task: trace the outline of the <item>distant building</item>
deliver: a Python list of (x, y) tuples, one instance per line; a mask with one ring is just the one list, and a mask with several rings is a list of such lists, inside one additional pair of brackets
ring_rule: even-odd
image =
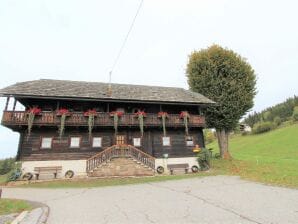
[[(195, 154), (192, 150), (196, 144), (205, 147), (202, 129), (205, 127), (205, 118), (202, 113), (203, 109), (215, 103), (201, 94), (178, 88), (150, 86), (100, 83), (94, 82), (65, 81), (59, 80), (36, 80), (17, 83), (0, 90), (0, 95), (8, 98), (3, 114), (2, 125), (20, 133), (19, 145), (17, 157), (22, 163), (23, 172), (35, 174), (54, 173), (54, 177), (74, 176), (112, 176), (151, 175), (157, 170), (161, 172), (167, 169), (167, 164), (186, 164), (190, 167), (198, 166)], [(16, 101), (25, 106), (25, 111), (15, 111)], [(9, 99), (14, 97), (14, 105), (12, 110), (8, 110)], [(33, 117), (31, 133), (28, 128), (30, 121)], [(144, 132), (140, 131), (143, 126)], [(65, 121), (61, 122), (63, 116)], [(165, 121), (163, 126), (163, 116)]]
[(245, 124), (240, 124), (240, 131), (245, 132), (246, 132), (250, 133), (252, 130), (252, 129), (249, 125)]

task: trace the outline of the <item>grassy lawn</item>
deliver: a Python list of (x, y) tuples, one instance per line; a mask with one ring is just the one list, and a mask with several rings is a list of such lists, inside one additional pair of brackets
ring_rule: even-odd
[[(267, 133), (257, 135), (237, 136), (232, 137), (230, 143), (230, 150), (234, 160), (230, 163), (226, 161), (215, 161), (214, 168), (219, 170), (222, 166), (223, 171), (229, 174), (235, 174), (247, 179), (272, 184), (293, 187), (298, 187), (298, 124), (294, 124), (294, 125), (283, 127)], [(219, 147), (214, 143), (207, 146), (213, 148), (216, 153)]]
[(163, 181), (172, 180), (177, 180), (191, 178), (195, 178), (220, 174), (215, 170), (208, 172), (201, 172), (193, 174), (182, 175), (162, 176), (145, 177), (129, 178), (110, 178), (88, 179), (66, 180), (49, 181), (45, 182), (33, 183), (26, 185), (22, 185), (18, 187), (22, 187), (51, 188), (83, 188), (96, 187), (115, 186), (119, 185), (138, 184), (146, 183)]
[(13, 213), (19, 213), (25, 210), (31, 210), (32, 208), (30, 204), (28, 202), (20, 200), (12, 199), (0, 199), (0, 215), (8, 214)]

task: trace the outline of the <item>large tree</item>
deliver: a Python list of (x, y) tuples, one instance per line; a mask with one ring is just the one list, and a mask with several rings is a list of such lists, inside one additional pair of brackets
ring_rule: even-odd
[(201, 93), (217, 103), (215, 106), (206, 109), (206, 115), (207, 125), (216, 129), (217, 137), (220, 150), (220, 154), (222, 158), (230, 158), (228, 139), (230, 131), (234, 129), (238, 123), (239, 119), (253, 106), (253, 100), (256, 93), (256, 77), (254, 71), (248, 62), (238, 54), (232, 51), (221, 47), (217, 45), (212, 45), (211, 47), (198, 51), (194, 51), (189, 57), (189, 61), (187, 67), (187, 73), (188, 83), (192, 91)]

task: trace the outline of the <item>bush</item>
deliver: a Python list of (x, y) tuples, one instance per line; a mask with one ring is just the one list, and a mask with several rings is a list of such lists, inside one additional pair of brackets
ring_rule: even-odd
[(3, 175), (8, 173), (12, 170), (14, 169), (15, 165), (15, 158), (8, 158), (0, 160), (0, 175)]
[(243, 136), (245, 136), (250, 134), (250, 132), (245, 131), (240, 134)]
[(255, 134), (259, 134), (262, 133), (267, 132), (275, 128), (275, 125), (271, 122), (260, 122), (256, 124), (255, 125), (253, 129), (253, 133)]
[(294, 109), (292, 117), (294, 121), (298, 121), (298, 107), (297, 105)]
[(279, 126), (282, 122), (280, 117), (278, 116), (277, 115), (274, 119), (274, 124), (277, 126)]
[(204, 129), (204, 133), (205, 141), (206, 145), (211, 143), (216, 140), (216, 137), (214, 133), (211, 129)]

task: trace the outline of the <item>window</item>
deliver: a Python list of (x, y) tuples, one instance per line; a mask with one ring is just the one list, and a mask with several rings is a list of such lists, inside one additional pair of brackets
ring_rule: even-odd
[(92, 147), (102, 147), (102, 137), (93, 137)]
[(141, 138), (133, 138), (133, 145), (137, 147), (141, 146)]
[(70, 148), (79, 148), (80, 146), (80, 139), (82, 138), (78, 137), (71, 137), (70, 140)]
[(44, 149), (51, 149), (52, 147), (52, 137), (42, 137), (41, 142), (41, 148)]
[(187, 136), (186, 139), (186, 146), (194, 146), (193, 137), (191, 136)]
[(162, 142), (163, 146), (170, 146), (170, 137), (162, 137)]

